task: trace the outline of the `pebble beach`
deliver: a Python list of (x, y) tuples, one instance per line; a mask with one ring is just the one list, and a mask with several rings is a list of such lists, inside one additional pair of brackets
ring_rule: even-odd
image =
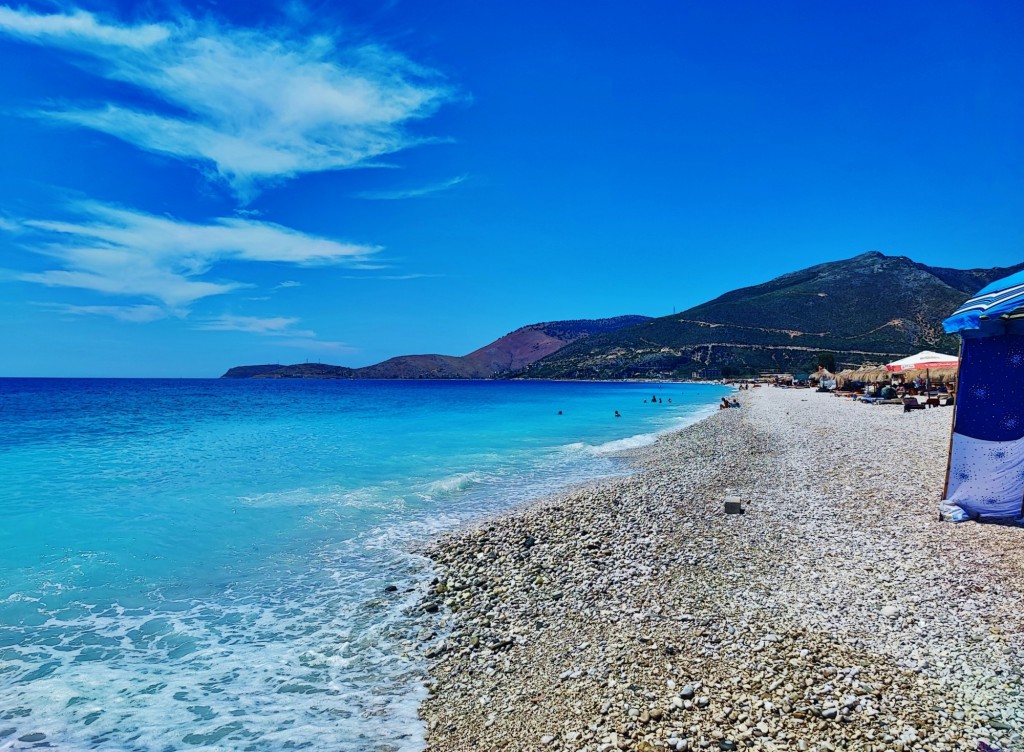
[[(421, 707), (429, 752), (465, 750), (735, 750), (1024, 750), (1024, 613), (1024, 528), (1013, 525), (939, 522), (937, 508), (944, 479), (952, 409), (938, 408), (904, 413), (899, 406), (860, 404), (828, 394), (766, 387), (736, 394), (743, 407), (724, 411), (629, 454), (633, 474), (573, 489), (448, 534), (425, 550), (439, 573), (419, 604), (421, 626), (417, 649), (430, 663), (429, 695)], [(744, 514), (725, 514), (725, 497), (739, 497)]]

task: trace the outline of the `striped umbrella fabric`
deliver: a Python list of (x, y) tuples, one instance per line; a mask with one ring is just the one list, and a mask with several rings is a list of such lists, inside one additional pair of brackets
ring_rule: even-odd
[(1024, 270), (992, 283), (981, 290), (963, 304), (949, 317), (943, 323), (946, 333), (961, 333), (967, 331), (982, 329), (988, 321), (1003, 321), (1024, 318)]

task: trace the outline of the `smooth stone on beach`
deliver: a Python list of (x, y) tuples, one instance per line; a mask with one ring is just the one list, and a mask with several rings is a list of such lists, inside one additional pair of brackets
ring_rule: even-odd
[(881, 608), (881, 614), (887, 618), (894, 618), (898, 616), (901, 610), (896, 606), (892, 605), (887, 605)]

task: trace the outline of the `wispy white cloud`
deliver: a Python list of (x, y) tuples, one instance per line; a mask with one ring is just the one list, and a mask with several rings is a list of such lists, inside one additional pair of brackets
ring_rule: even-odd
[(311, 351), (337, 353), (348, 353), (357, 352), (357, 349), (343, 342), (300, 338), (294, 339), (286, 339), (278, 341), (275, 344)]
[(45, 37), (68, 46), (83, 46), (92, 45), (144, 49), (166, 40), (170, 33), (167, 27), (153, 24), (130, 27), (102, 24), (90, 13), (79, 10), (69, 14), (41, 15), (0, 5), (0, 28), (11, 34), (30, 38)]
[(241, 316), (226, 314), (214, 319), (200, 323), (195, 328), (208, 331), (236, 331), (271, 336), (285, 336), (303, 338), (316, 338), (315, 332), (307, 330), (297, 330), (292, 327), (301, 320), (293, 317), (263, 317)]
[(385, 275), (364, 275), (360, 276), (354, 275), (344, 275), (344, 279), (378, 280), (389, 281), (404, 281), (425, 278), (430, 278), (442, 276), (438, 274), (416, 273), (407, 273), (409, 274)]
[(279, 283), (273, 289), (275, 290), (302, 287), (303, 285), (302, 283), (297, 281), (291, 280), (287, 280)]
[(225, 261), (278, 262), (304, 266), (347, 266), (361, 269), (368, 258), (381, 249), (376, 246), (358, 245), (312, 235), (272, 223), (238, 218), (220, 218), (201, 225), (165, 216), (156, 216), (96, 202), (83, 202), (73, 206), (74, 219), (66, 221), (30, 219), (15, 224), (17, 236), (24, 246), (53, 260), (58, 268), (19, 275), (20, 280), (51, 286), (79, 288), (114, 295), (139, 297), (158, 301), (170, 309), (181, 309), (200, 299), (223, 294), (248, 286), (238, 281), (206, 278), (217, 264)]
[(467, 176), (463, 175), (438, 183), (422, 187), (384, 191), (364, 191), (353, 194), (357, 198), (376, 200), (399, 200), (420, 197), (446, 190), (465, 182)]
[(376, 158), (437, 139), (414, 135), (407, 126), (430, 115), (456, 95), (439, 74), (381, 46), (322, 35), (310, 38), (280, 30), (242, 28), (184, 17), (172, 23), (131, 25), (97, 17), (83, 10), (52, 15), (0, 6), (0, 32), (29, 42), (64, 49), (99, 63), (93, 70), (107, 79), (131, 84), (168, 106), (159, 111), (141, 109), (137, 103), (109, 102), (100, 107), (71, 107), (36, 113), (42, 117), (103, 131), (143, 149), (205, 164), (245, 200), (263, 185), (303, 173), (370, 166)]
[(43, 304), (47, 307), (65, 314), (110, 317), (122, 321), (134, 323), (148, 323), (169, 317), (168, 313), (164, 308), (154, 305), (108, 306), (92, 306), (61, 304)]
[(318, 339), (315, 331), (294, 328), (301, 320), (294, 317), (257, 317), (226, 314), (195, 325), (196, 329), (208, 331), (233, 331), (242, 332), (275, 338), (275, 344), (283, 346), (304, 349), (308, 351), (339, 353), (355, 352), (355, 349), (342, 342)]

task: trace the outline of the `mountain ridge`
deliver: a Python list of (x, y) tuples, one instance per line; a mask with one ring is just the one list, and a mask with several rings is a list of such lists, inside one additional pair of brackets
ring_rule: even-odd
[(650, 317), (631, 315), (610, 318), (565, 320), (532, 324), (521, 327), (486, 345), (463, 356), (433, 354), (397, 356), (373, 365), (359, 368), (306, 363), (290, 365), (270, 364), (232, 367), (221, 378), (261, 378), (266, 379), (289, 378), (412, 379), (489, 379), (517, 371), (581, 338), (646, 321)]
[(820, 352), (830, 352), (854, 365), (867, 361), (882, 362), (925, 349), (956, 349), (956, 340), (941, 330), (941, 321), (981, 286), (1024, 268), (1024, 263), (1009, 267), (961, 270), (923, 265), (904, 256), (888, 256), (874, 250), (846, 260), (827, 262), (785, 274), (763, 283), (734, 290), (687, 310), (574, 343), (516, 373), (520, 378), (603, 379), (618, 378), (686, 378), (696, 373), (720, 371), (724, 376), (768, 370), (787, 371), (812, 369)]
[(940, 323), (967, 298), (992, 281), (1024, 269), (1024, 263), (1008, 267), (961, 269), (927, 266), (904, 256), (888, 256), (874, 250), (844, 260), (827, 262), (784, 274), (765, 282), (733, 290), (684, 311), (663, 317), (621, 316), (607, 319), (546, 322), (524, 326), (466, 355), (404, 355), (361, 368), (315, 364), (237, 366), (223, 375), (228, 378), (519, 378), (572, 379), (679, 378), (743, 375), (766, 371), (804, 371), (813, 369), (822, 353), (831, 353), (841, 366), (886, 362), (926, 349), (956, 352), (957, 339), (944, 333)]

